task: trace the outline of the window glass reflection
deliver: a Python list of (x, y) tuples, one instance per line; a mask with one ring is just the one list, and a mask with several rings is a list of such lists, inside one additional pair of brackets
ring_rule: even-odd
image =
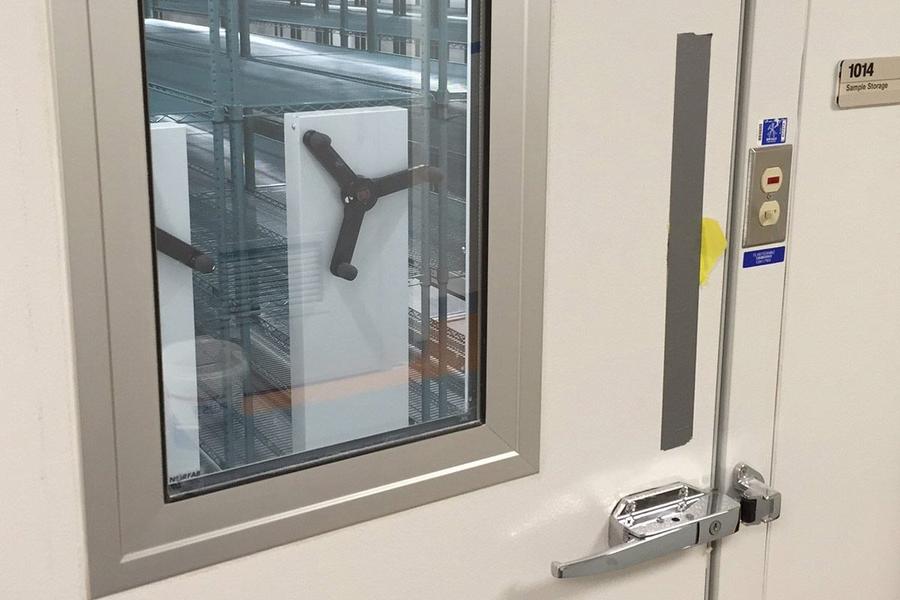
[(144, 0), (142, 6), (155, 230), (168, 496), (175, 499), (309, 464), (480, 422), (480, 369), (482, 207), (482, 70), (480, 2), (471, 0)]

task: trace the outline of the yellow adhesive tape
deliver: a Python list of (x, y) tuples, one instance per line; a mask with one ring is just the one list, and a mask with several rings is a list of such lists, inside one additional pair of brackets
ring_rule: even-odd
[(710, 275), (725, 252), (727, 245), (727, 240), (722, 228), (716, 219), (709, 218), (703, 218), (702, 223), (701, 241), (700, 268), (699, 278), (701, 287), (706, 284)]

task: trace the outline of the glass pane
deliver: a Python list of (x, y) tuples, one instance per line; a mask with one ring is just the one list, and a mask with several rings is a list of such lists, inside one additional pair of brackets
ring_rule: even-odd
[(467, 0), (143, 0), (142, 11), (155, 222), (167, 491), (170, 501), (300, 467), (481, 423), (481, 334), (484, 325), (482, 261), (483, 233), (483, 70), (481, 1)]

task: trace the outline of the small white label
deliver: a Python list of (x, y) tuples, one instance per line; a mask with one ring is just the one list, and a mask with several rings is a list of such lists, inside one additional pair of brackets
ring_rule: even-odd
[(900, 57), (884, 57), (882, 58), (848, 59), (841, 61), (836, 102), (838, 107), (845, 108), (872, 106), (900, 103)]

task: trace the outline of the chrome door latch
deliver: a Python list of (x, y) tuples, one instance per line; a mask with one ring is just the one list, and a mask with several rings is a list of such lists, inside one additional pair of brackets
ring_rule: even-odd
[(770, 522), (779, 518), (781, 510), (781, 494), (765, 484), (765, 479), (759, 472), (748, 465), (740, 462), (734, 469), (733, 482), (733, 489), (741, 503), (741, 520), (744, 524), (753, 525)]
[(633, 566), (696, 545), (704, 545), (736, 533), (742, 523), (749, 524), (767, 523), (780, 517), (780, 494), (767, 486), (759, 472), (742, 463), (735, 468), (731, 495), (727, 495), (714, 491), (705, 491), (684, 483), (675, 483), (624, 497), (616, 505), (609, 519), (609, 549), (597, 555), (569, 562), (552, 562), (551, 574), (558, 579), (597, 575)]

